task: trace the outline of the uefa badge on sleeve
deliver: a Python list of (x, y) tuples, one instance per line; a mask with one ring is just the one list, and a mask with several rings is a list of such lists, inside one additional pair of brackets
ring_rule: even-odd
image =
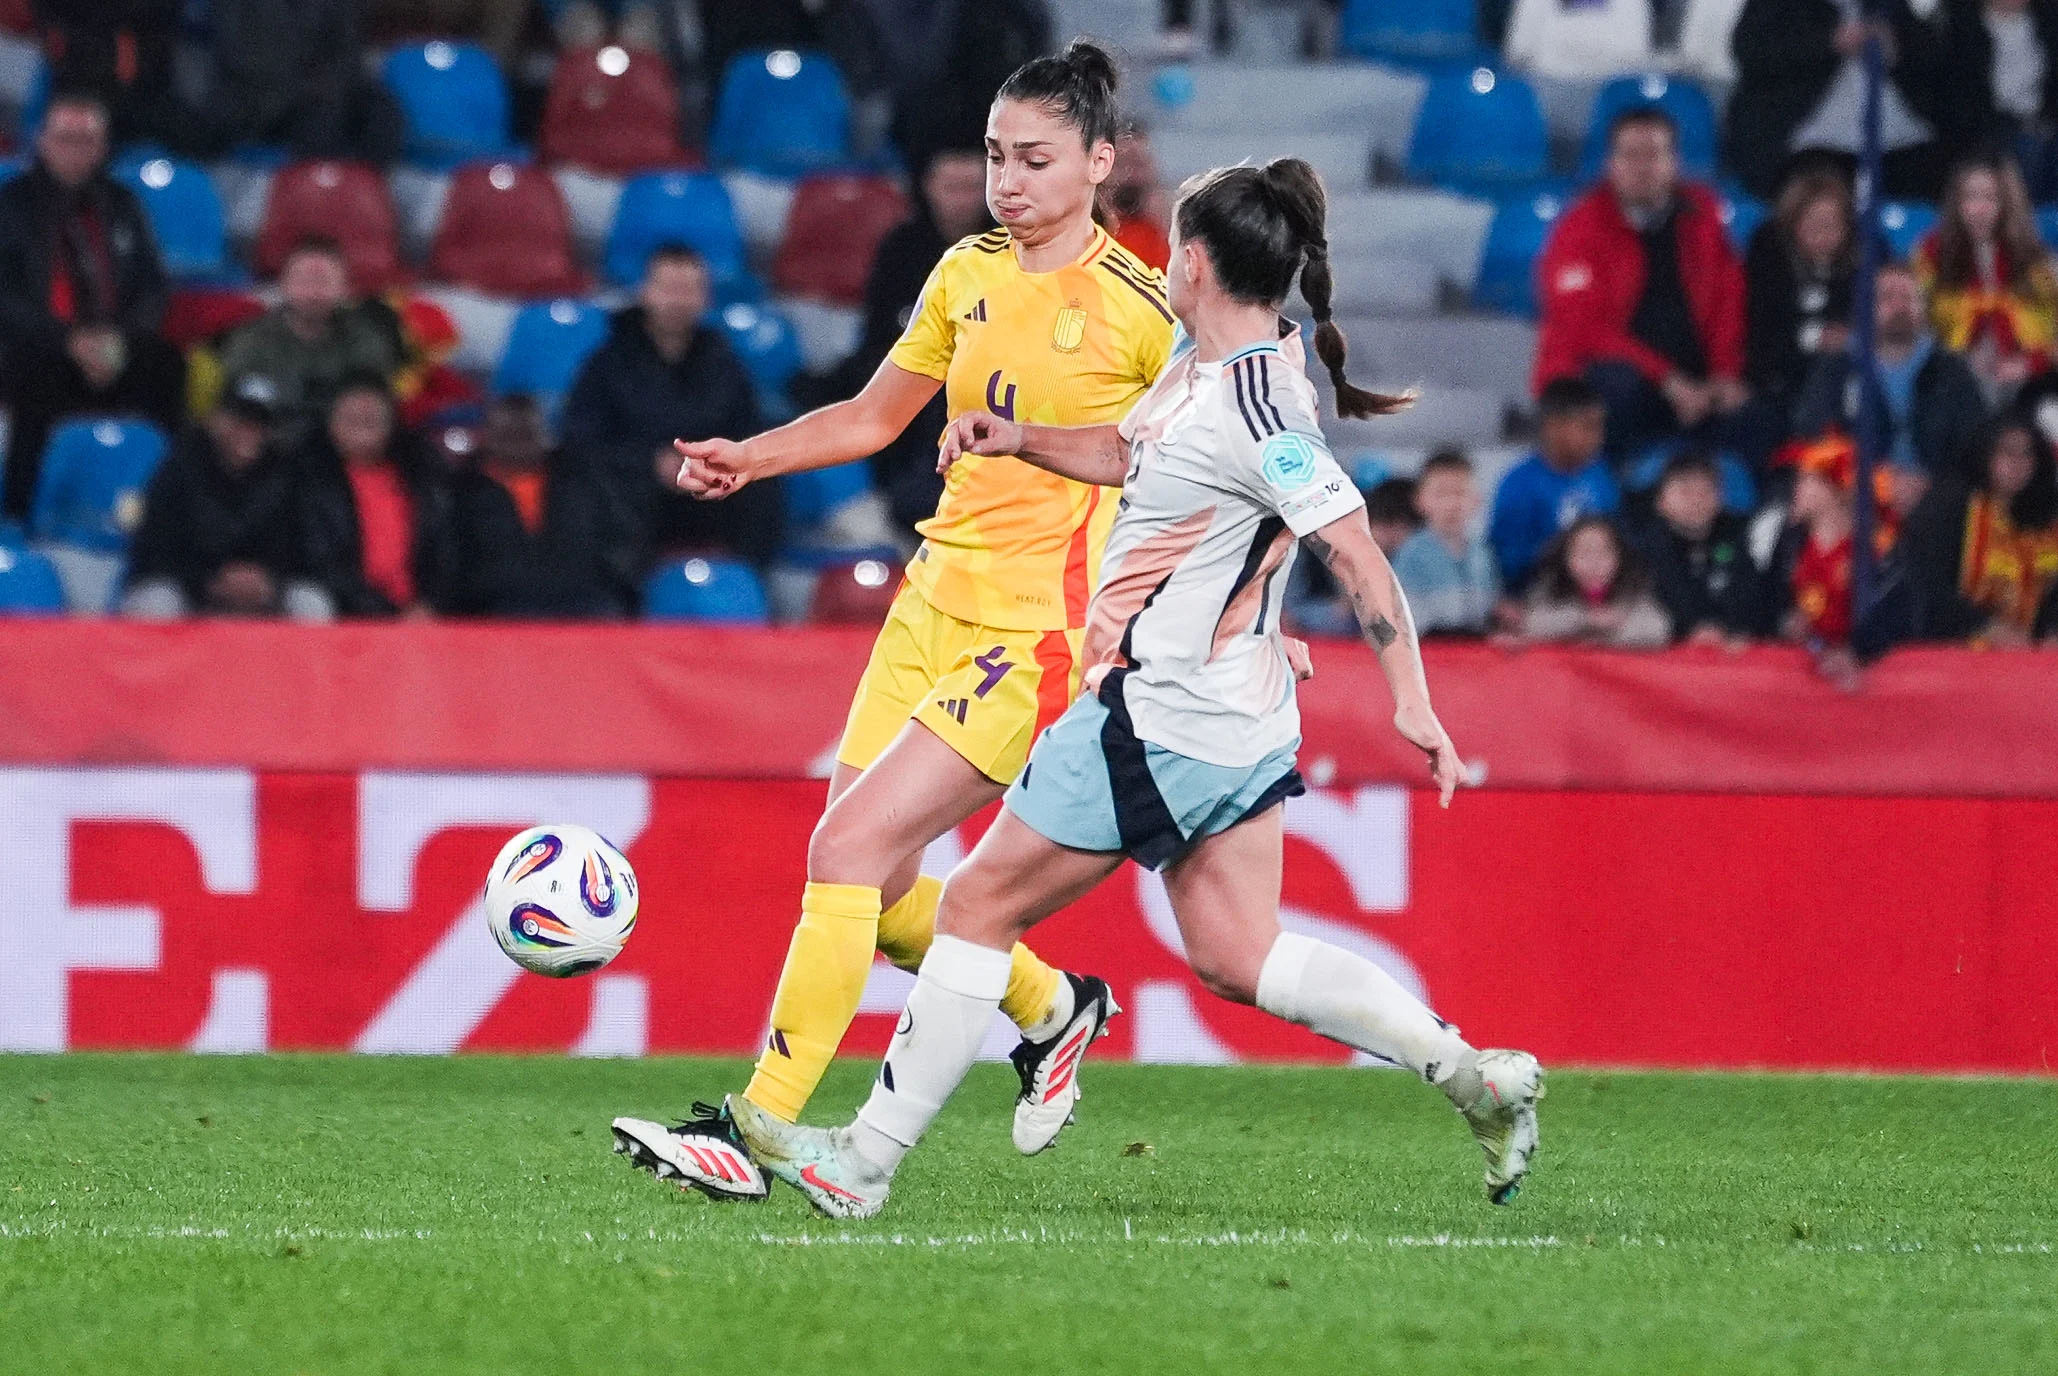
[(1294, 491), (1307, 485), (1315, 477), (1317, 462), (1314, 446), (1302, 435), (1291, 432), (1282, 432), (1268, 439), (1262, 449), (1262, 472), (1267, 484), (1282, 491)]

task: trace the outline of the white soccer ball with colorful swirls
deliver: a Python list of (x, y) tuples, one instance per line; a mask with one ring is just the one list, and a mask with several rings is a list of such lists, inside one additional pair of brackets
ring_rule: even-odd
[(497, 855), (485, 885), (484, 904), (488, 926), (503, 951), (523, 969), (561, 979), (586, 974), (604, 967), (618, 955), (635, 926), (639, 905), (638, 883), (629, 862), (615, 846), (587, 827), (566, 824), (534, 827), (512, 837)]

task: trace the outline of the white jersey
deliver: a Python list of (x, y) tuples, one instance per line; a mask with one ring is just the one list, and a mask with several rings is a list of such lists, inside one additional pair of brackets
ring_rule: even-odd
[(1281, 639), (1278, 616), (1298, 538), (1362, 507), (1364, 498), (1335, 462), (1317, 426), (1315, 393), (1303, 370), (1297, 330), (1278, 343), (1253, 345), (1220, 362), (1200, 362), (1188, 344), (1120, 426), (1132, 458), (1104, 558), (1102, 584), (1089, 610), (1084, 653), (1089, 691), (1119, 691), (1138, 738), (1195, 759), (1227, 767), (1246, 767), (1298, 741), (1300, 726), (1292, 674)]

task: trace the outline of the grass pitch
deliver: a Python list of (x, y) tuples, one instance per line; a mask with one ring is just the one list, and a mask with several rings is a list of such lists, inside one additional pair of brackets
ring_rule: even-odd
[[(0, 1056), (0, 1372), (273, 1372), (1179, 1372), (2054, 1372), (2058, 1360), (2058, 1082), (1554, 1073), (1544, 1109), (1544, 1155), (1525, 1195), (1508, 1210), (1484, 1202), (1476, 1150), (1439, 1097), (1398, 1074), (1333, 1070), (1209, 1070), (1090, 1065), (1083, 1117), (1056, 1152), (1024, 1162), (1007, 1143), (1011, 1073), (983, 1066), (902, 1173), (886, 1216), (869, 1224), (827, 1224), (783, 1188), (765, 1205), (713, 1205), (631, 1170), (608, 1150), (611, 1115), (667, 1113), (744, 1082), (734, 1062)], [(860, 1099), (869, 1066), (839, 1065), (813, 1116), (833, 1119)]]

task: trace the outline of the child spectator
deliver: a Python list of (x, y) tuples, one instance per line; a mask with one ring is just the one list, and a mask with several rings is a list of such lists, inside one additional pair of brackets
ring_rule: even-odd
[(1660, 648), (1670, 640), (1670, 627), (1665, 614), (1650, 594), (1648, 574), (1609, 518), (1592, 514), (1575, 521), (1547, 549), (1523, 609), (1522, 632), (1530, 640), (1637, 649)]
[(1818, 165), (1800, 169), (1785, 183), (1774, 216), (1753, 235), (1746, 260), (1747, 297), (1746, 378), (1756, 393), (1776, 406), (1781, 417), (1788, 416), (1817, 356), (1841, 354), (1847, 348), (1857, 256), (1857, 239), (1852, 189), (1848, 178), (1834, 168)]
[[(1833, 434), (1792, 448), (1791, 458), (1796, 470), (1795, 489), (1789, 512), (1791, 527), (1778, 559), (1783, 583), (1792, 601), (1780, 627), (1784, 638), (1825, 653), (1824, 668), (1832, 677), (1847, 678), (1854, 627), (1854, 569), (1856, 449), (1847, 436)], [(1883, 558), (1894, 546), (1899, 524), (1894, 500), (1894, 470), (1884, 464), (1874, 475), (1876, 555)]]
[(1417, 505), (1415, 481), (1407, 478), (1386, 478), (1366, 492), (1366, 512), (1375, 541), (1390, 561), (1400, 548), (1423, 524)]
[(327, 621), (334, 615), (330, 597), (316, 584), (302, 518), (303, 486), (299, 468), (271, 439), (277, 412), (269, 387), (259, 378), (243, 380), (214, 407), (203, 422), (189, 427), (154, 475), (145, 495), (144, 514), (131, 548), (123, 613), (140, 619), (165, 620), (200, 612), (242, 616), (285, 615), (299, 621)]
[(363, 374), (346, 380), (330, 405), (324, 428), (305, 446), (299, 458), (308, 484), (306, 516), (315, 569), (341, 617), (427, 615), (446, 602), (456, 571), (450, 528), (450, 497), (440, 458), (414, 434), (398, 426), (394, 400), (381, 377)]
[(1722, 508), (1719, 473), (1714, 460), (1692, 451), (1674, 457), (1664, 470), (1656, 490), (1654, 514), (1638, 543), (1651, 571), (1655, 594), (1671, 620), (1675, 639), (1696, 644), (1718, 644), (1763, 633), (1766, 614), (1762, 575), (1750, 556), (1745, 521)]
[(1995, 647), (2020, 648), (2032, 643), (2040, 610), (2058, 581), (2058, 473), (2050, 446), (2027, 418), (2011, 416), (1990, 425), (1974, 448), (1968, 475), (1936, 483), (1910, 520), (1904, 544), (1914, 591), (1914, 631), (1917, 639), (1966, 640)]
[(1537, 451), (1506, 473), (1495, 495), (1488, 537), (1502, 578), (1512, 593), (1525, 587), (1545, 546), (1560, 532), (1584, 515), (1612, 515), (1621, 509), (1621, 490), (1601, 454), (1606, 415), (1600, 394), (1582, 378), (1560, 378), (1546, 385), (1540, 398), (1540, 431)]
[(1402, 544), (1391, 560), (1421, 634), (1481, 635), (1488, 631), (1501, 590), (1492, 552), (1474, 528), (1482, 506), (1471, 460), (1453, 449), (1434, 453), (1424, 464), (1416, 484), (1416, 505), (1424, 524)]
[(541, 412), (532, 397), (511, 395), (491, 402), (476, 448), (451, 480), (457, 575), (449, 608), (454, 614), (538, 618), (623, 618), (634, 608), (638, 567), (633, 528), (609, 506), (605, 486), (574, 453), (551, 454)]
[(2054, 274), (2019, 173), (2006, 159), (1983, 157), (1960, 163), (1950, 178), (1939, 224), (1918, 246), (1914, 262), (1928, 294), (1931, 324), (1942, 346), (1965, 356), (1992, 400), (2007, 400), (2028, 378), (2049, 368), (2058, 336), (2058, 274)]

